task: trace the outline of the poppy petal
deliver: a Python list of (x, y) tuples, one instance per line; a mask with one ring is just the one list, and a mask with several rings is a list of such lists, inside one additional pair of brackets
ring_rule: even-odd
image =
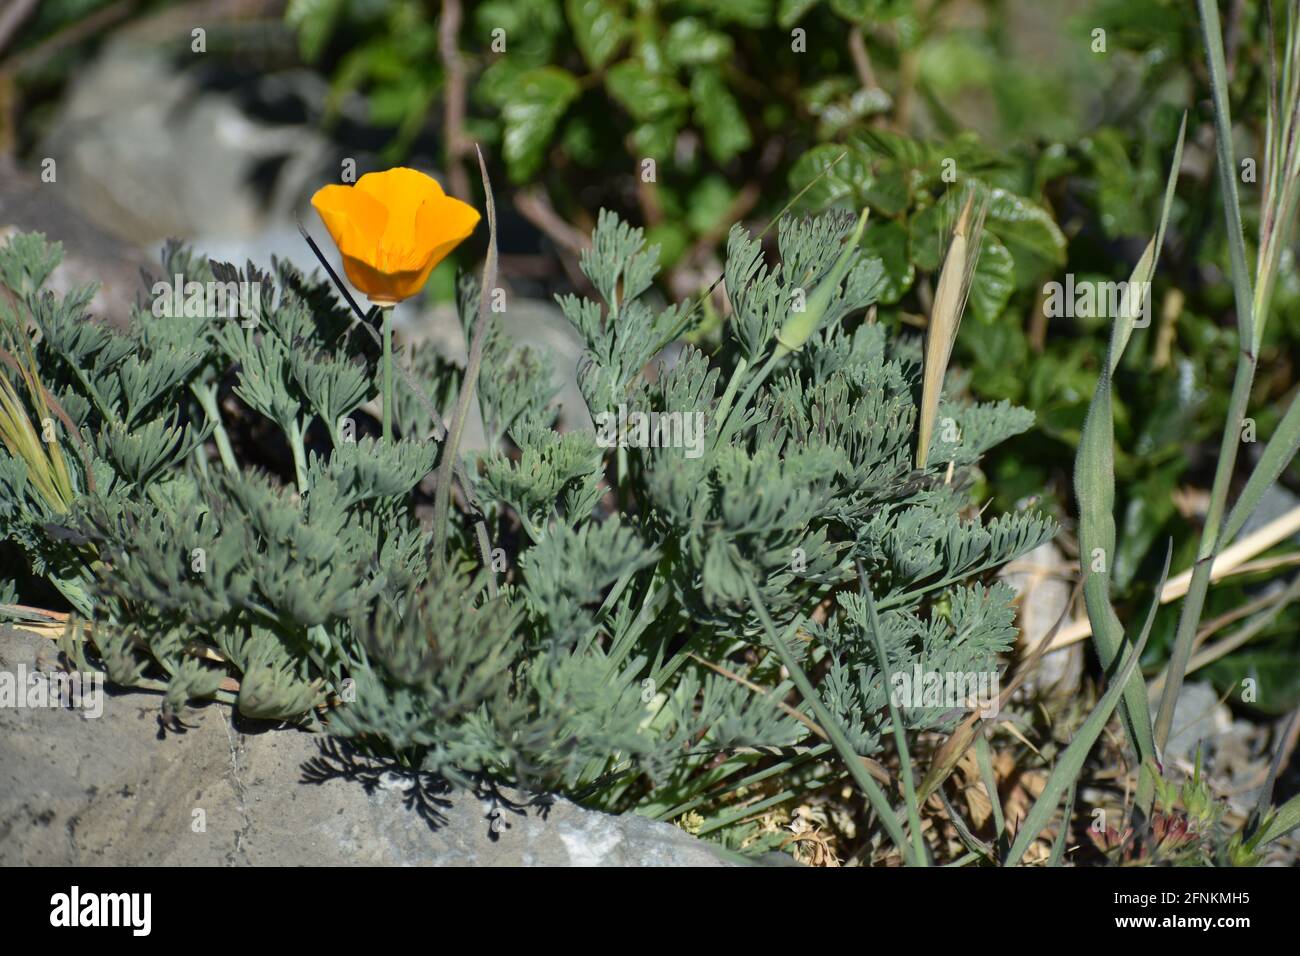
[(352, 285), (365, 294), (372, 303), (386, 306), (396, 304), (418, 293), (427, 280), (428, 271), (412, 270), (392, 272), (382, 271), (369, 263), (352, 257), (344, 256), (343, 261), (344, 271)]
[(379, 201), (390, 212), (381, 243), (390, 255), (405, 258), (406, 254), (417, 249), (416, 230), (416, 218), (418, 211), (426, 201), (444, 199), (445, 194), (436, 180), (422, 172), (404, 167), (398, 167), (381, 172), (364, 174), (358, 181), (355, 188)]
[(447, 255), (455, 245), (467, 238), (473, 231), (481, 218), (479, 212), (472, 206), (452, 197), (443, 197), (427, 201), (419, 207), (416, 218), (416, 239), (422, 248), (437, 249), (451, 243), (449, 247), (438, 256), (439, 261)]
[(373, 260), (390, 215), (385, 206), (368, 194), (344, 185), (328, 185), (317, 191), (312, 198), (312, 203), (342, 254), (365, 260)]
[(472, 233), (481, 216), (472, 206), (446, 195), (436, 180), (416, 170), (400, 167), (381, 172), (363, 175), (354, 187), (332, 185), (320, 189), (311, 200), (342, 254), (345, 272), (354, 286), (377, 304), (390, 305), (419, 293), (432, 271), (455, 247)]

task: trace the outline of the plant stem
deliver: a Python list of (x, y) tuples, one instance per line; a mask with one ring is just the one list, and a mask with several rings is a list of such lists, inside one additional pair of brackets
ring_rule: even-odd
[(216, 394), (216, 386), (212, 384), (201, 385), (191, 383), (191, 389), (209, 421), (213, 426), (213, 435), (223, 466), (227, 472), (237, 473), (238, 469), (230, 442), (218, 409)]
[(304, 443), (304, 426), (300, 420), (295, 419), (286, 431), (294, 461), (296, 483), (300, 494), (306, 493), (308, 485), (305, 448)]
[(913, 864), (912, 853), (895, 813), (879, 786), (862, 765), (861, 760), (836, 720), (822, 701), (805, 672), (777, 632), (751, 576), (746, 574), (744, 580), (754, 609), (757, 613), (771, 643), (800, 692), (810, 706), (856, 782), (866, 795), (880, 821), (906, 863)]
[(392, 442), (393, 379), (392, 374), (392, 307), (381, 308), (383, 347), (382, 370), (382, 428), (383, 440), (386, 444)]
[(485, 193), (485, 200), (489, 230), (488, 247), (484, 264), (480, 289), (478, 314), (473, 330), (465, 375), (462, 381), (455, 417), (450, 424), (438, 471), (434, 505), (433, 560), (440, 566), (444, 561), (449, 517), (451, 484), (461, 438), (468, 416), (481, 366), (489, 319), (488, 299), (497, 277), (496, 217), (492, 188), (481, 152), (476, 147)]
[(1168, 676), (1154, 726), (1154, 741), (1158, 751), (1163, 749), (1170, 735), (1176, 704), (1205, 601), (1217, 552), (1227, 497), (1241, 442), (1241, 428), (1247, 409), (1257, 363), (1256, 353), (1269, 303), (1257, 301), (1247, 265), (1236, 180), (1236, 167), (1231, 137), (1231, 121), (1227, 79), (1217, 4), (1199, 0), (1200, 16), (1211, 77), (1218, 155), (1218, 168), (1224, 208), (1239, 333), (1239, 355), (1229, 407), (1196, 564), (1180, 616), (1167, 672)]
[(772, 355), (748, 384), (733, 408), (729, 412), (725, 421), (720, 418), (722, 422), (712, 447), (717, 448), (725, 446), (740, 425), (745, 411), (758, 389), (767, 379), (778, 361), (791, 351), (783, 345), (778, 344)]
[(909, 750), (901, 712), (892, 693), (893, 673), (882, 634), (874, 598), (871, 592), (862, 563), (857, 564), (861, 593), (867, 608), (872, 637), (885, 692), (894, 736), (899, 757), (900, 771), (916, 863), (921, 866), (928, 866), (929, 861), (921, 826), (917, 796), (914, 784)]
[(997, 785), (997, 778), (994, 772), (987, 728), (981, 728), (981, 732), (977, 735), (974, 747), (978, 769), (989, 800), (996, 834), (996, 840), (999, 856), (1006, 855), (1006, 826), (1004, 813)]
[(1229, 407), (1228, 419), (1222, 436), (1219, 457), (1197, 558), (1189, 588), (1180, 613), (1176, 635), (1167, 670), (1167, 678), (1154, 727), (1154, 740), (1158, 750), (1163, 750), (1171, 732), (1175, 706), (1192, 652), (1195, 634), (1198, 628), (1219, 548), (1219, 536), (1230, 483), (1240, 445), (1241, 426), (1254, 377), (1255, 359), (1243, 346)]
[(742, 356), (739, 360), (730, 378), (715, 414), (715, 419), (719, 424), (720, 429), (726, 423), (740, 380), (748, 368), (748, 360)]

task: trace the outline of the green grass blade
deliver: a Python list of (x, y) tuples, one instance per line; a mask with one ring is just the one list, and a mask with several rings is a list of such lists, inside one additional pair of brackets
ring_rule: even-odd
[(1069, 823), (1073, 813), (1076, 795), (1076, 784), (1071, 782), (1066, 798), (1061, 827), (1054, 842), (1048, 863), (1048, 867), (1057, 867), (1061, 866), (1066, 845), (1068, 841)]
[(1254, 844), (1260, 847), (1284, 836), (1300, 826), (1300, 794), (1289, 800), (1274, 812), (1265, 822)]
[(893, 809), (879, 786), (862, 765), (861, 759), (851, 745), (838, 722), (823, 703), (805, 672), (787, 646), (771, 619), (754, 582), (747, 574), (745, 582), (754, 610), (758, 615), (770, 642), (802, 695), (811, 707), (819, 722), (844, 762), (850, 774), (866, 795), (882, 825), (904, 859), (909, 864), (914, 863), (911, 850)]
[(916, 789), (914, 785), (909, 750), (900, 710), (888, 689), (893, 687), (893, 671), (887, 655), (874, 600), (861, 561), (858, 567), (861, 594), (866, 605), (873, 643), (887, 691), (887, 702), (900, 762), (900, 774), (917, 865), (928, 866), (928, 858), (921, 827)]
[(1225, 208), (1235, 301), (1242, 349), (1246, 348), (1256, 341), (1251, 274), (1248, 270), (1236, 176), (1237, 170), (1232, 139), (1232, 125), (1228, 94), (1228, 78), (1217, 0), (1198, 0), (1202, 30), (1210, 76), (1216, 129), (1217, 167)]
[(1049, 822), (1066, 790), (1075, 785), (1089, 753), (1119, 704), (1126, 685), (1137, 670), (1138, 662), (1148, 639), (1159, 603), (1158, 595), (1167, 577), (1172, 553), (1172, 540), (1167, 550), (1163, 571), (1138, 641), (1131, 647), (1101, 700), (1079, 730), (1058, 761), (1042, 791), (1027, 815), (1003, 863), (1009, 867), (1017, 863)]
[[(1134, 327), (1139, 303), (1134, 290), (1147, 290), (1154, 275), (1176, 185), (1186, 130), (1185, 115), (1173, 155), (1157, 232), (1130, 276), (1129, 289), (1112, 333), (1107, 362), (1102, 371), (1085, 422), (1075, 466), (1075, 489), (1080, 511), (1079, 538), (1085, 602), (1099, 659), (1105, 668), (1110, 668), (1118, 657), (1124, 631), (1110, 601), (1110, 573), (1116, 553), (1114, 451), (1114, 419), (1111, 382)], [(1156, 753), (1146, 690), (1140, 673), (1134, 673), (1124, 693), (1122, 714), (1126, 730), (1144, 766)], [(1150, 783), (1139, 786), (1139, 805), (1145, 805)], [(1101, 570), (1093, 571), (1094, 560), (1102, 562)]]
[[(1189, 661), (1210, 582), (1214, 559), (1220, 549), (1220, 531), (1240, 444), (1241, 427), (1247, 408), (1257, 363), (1257, 353), (1267, 307), (1255, 303), (1250, 270), (1247, 265), (1236, 178), (1237, 171), (1232, 143), (1228, 84), (1217, 0), (1198, 0), (1211, 81), (1216, 129), (1219, 180), (1224, 196), (1225, 219), (1240, 340), (1238, 359), (1218, 460), (1192, 578), (1182, 606), (1168, 668), (1168, 676), (1154, 725), (1156, 748), (1164, 747), (1172, 728), (1175, 705)], [(1285, 70), (1294, 68), (1289, 50)], [(1270, 113), (1270, 132), (1275, 128)]]
[(1297, 392), (1277, 428), (1266, 445), (1247, 482), (1227, 518), (1219, 539), (1219, 549), (1227, 547), (1256, 510), (1265, 494), (1300, 450), (1300, 391)]
[(684, 802), (680, 802), (672, 806), (665, 806), (662, 801), (649, 802), (638, 806), (635, 812), (660, 821), (669, 821), (713, 801), (717, 801), (739, 790), (750, 787), (769, 779), (790, 773), (802, 765), (827, 753), (833, 749), (830, 744), (821, 744), (795, 756), (778, 762), (741, 778), (722, 783), (732, 771), (717, 775), (705, 775), (706, 786), (699, 788), (700, 792)]
[(996, 843), (1000, 852), (1005, 852), (1007, 836), (1005, 817), (992, 764), (991, 751), (985, 728), (981, 728), (981, 732), (977, 735), (974, 746), (978, 768), (990, 801), (996, 833)]
[(1246, 836), (1252, 836), (1258, 828), (1261, 822), (1268, 818), (1271, 808), (1272, 797), (1282, 762), (1290, 755), (1286, 745), (1296, 721), (1300, 716), (1300, 711), (1294, 711), (1279, 735), (1277, 740), (1277, 744), (1265, 783), (1261, 788), (1257, 804), (1246, 824), (1244, 831)]
[(951, 803), (941, 786), (935, 791), (941, 802), (959, 838), (970, 851), (977, 853), (983, 858), (991, 862), (995, 862), (996, 858), (992, 847), (977, 837), (970, 828), (964, 819)]

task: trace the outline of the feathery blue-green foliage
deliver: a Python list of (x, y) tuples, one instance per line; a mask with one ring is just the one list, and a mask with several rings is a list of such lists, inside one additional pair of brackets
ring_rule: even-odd
[[(1053, 535), (1051, 520), (1029, 511), (983, 520), (972, 491), (981, 453), (1032, 423), (1023, 409), (947, 396), (927, 469), (913, 469), (920, 354), (915, 340), (892, 340), (863, 314), (880, 293), (883, 267), (861, 247), (837, 273), (855, 218), (841, 213), (782, 223), (774, 255), (738, 226), (729, 240), (730, 337), (715, 356), (672, 344), (693, 310), (656, 299), (657, 248), (606, 212), (581, 265), (598, 298), (563, 297), (559, 305), (586, 342), (578, 379), (597, 431), (558, 431), (548, 360), (493, 328), (476, 396), (489, 446), (466, 457), (471, 507), (453, 516), (450, 559), (439, 577), (426, 520), (443, 427), (429, 412), (455, 403), (461, 371), (425, 348), (405, 349), (392, 444), (377, 439), (378, 349), (324, 285), (279, 262), (269, 272), (206, 262), (175, 246), (164, 251), (161, 273), (199, 283), (258, 283), (236, 315), (160, 317), (138, 307), (121, 328), (87, 319), (88, 289), (60, 297), (41, 289), (61, 250), (25, 236), (0, 249), (0, 274), (12, 295), (3, 312), (4, 368), (16, 389), (25, 354), (63, 416), (43, 423), (69, 466), (75, 497), (66, 508), (41, 496), (20, 449), (0, 450), (0, 540), (9, 558), (2, 592), (22, 597), (46, 581), (93, 627), (93, 661), (117, 683), (158, 688), (173, 716), (195, 699), (229, 698), (244, 714), (309, 723), (462, 781), (477, 772), (574, 793), (591, 803), (668, 818), (697, 807), (709, 814), (702, 829), (739, 841), (731, 799), (766, 777), (778, 802), (844, 773), (772, 650), (753, 592), (815, 683), (820, 702), (862, 757), (881, 754), (892, 741), (879, 645), (887, 649), (890, 672), (995, 673), (1015, 637), (1011, 591), (989, 573)], [(899, 710), (908, 731), (949, 729), (961, 714), (939, 702), (912, 700)], [(778, 329), (808, 302), (821, 309), (814, 334), (798, 352), (778, 351)], [(620, 409), (676, 427), (656, 434), (618, 429)], [(858, 584), (860, 562), (879, 610), (878, 644)], [(478, 288), (463, 281), (459, 308), (467, 325), (478, 311)], [(488, 564), (474, 537), (478, 521), (489, 531)]]

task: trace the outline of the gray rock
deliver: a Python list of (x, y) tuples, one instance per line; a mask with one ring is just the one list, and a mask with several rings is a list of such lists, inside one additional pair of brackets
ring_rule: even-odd
[[(513, 791), (451, 792), (426, 776), (394, 771), (392, 766), (351, 752), (329, 737), (231, 720), (230, 708), (213, 704), (187, 714), (185, 733), (162, 730), (157, 695), (109, 692), (98, 718), (70, 708), (0, 706), (0, 865), (239, 865), (724, 866), (711, 847), (675, 827), (633, 815), (613, 816), (583, 809), (561, 798), (535, 797)], [(0, 629), (0, 676), (32, 671), (44, 640)]]
[[(1171, 734), (1163, 752), (1165, 762), (1189, 766), (1194, 763), (1198, 747), (1205, 749), (1211, 748), (1215, 740), (1231, 728), (1232, 718), (1229, 709), (1220, 702), (1217, 694), (1211, 685), (1203, 683), (1183, 683), (1176, 702)], [(1158, 705), (1158, 698), (1152, 697), (1153, 717)]]
[[(1072, 590), (1068, 579), (1071, 569), (1056, 544), (1049, 541), (1029, 552), (1000, 572), (1000, 576), (1021, 597), (1018, 619), (1025, 655), (1030, 654), (1047, 638), (1069, 604)], [(1082, 678), (1085, 644), (1078, 643), (1045, 655), (1026, 683), (1027, 687), (1040, 693), (1067, 696), (1077, 693)]]
[[(1224, 796), (1232, 810), (1244, 817), (1254, 808), (1270, 762), (1269, 730), (1266, 726), (1235, 718), (1212, 685), (1205, 683), (1183, 683), (1177, 699), (1170, 737), (1162, 754), (1168, 779), (1191, 778), (1199, 749), (1202, 760), (1202, 772), (1215, 792)], [(1153, 718), (1158, 706), (1158, 696), (1153, 696), (1151, 702)]]
[[(1300, 498), (1275, 482), (1264, 492), (1255, 511), (1245, 523), (1237, 538), (1238, 541), (1300, 506)], [(1300, 533), (1290, 538), (1292, 543), (1300, 543)], [(1282, 581), (1270, 582), (1275, 589), (1281, 589)], [(1257, 445), (1262, 449), (1262, 442)]]
[[(201, 87), (193, 71), (178, 70), (173, 63), (178, 35), (127, 30), (114, 36), (95, 57), (80, 67), (37, 151), (37, 159), (51, 158), (57, 162), (57, 188), (67, 202), (102, 227), (130, 241), (148, 245), (172, 237), (191, 240), (200, 235), (249, 236), (288, 216), (320, 171), (335, 162), (323, 137), (306, 125), (273, 125), (250, 119), (229, 95)], [(268, 163), (281, 164), (269, 198), (253, 187), (254, 171)]]
[(24, 232), (40, 232), (49, 240), (61, 242), (64, 248), (64, 259), (46, 286), (61, 297), (81, 286), (93, 284), (99, 289), (89, 306), (90, 314), (122, 324), (144, 289), (140, 270), (152, 267), (156, 257), (148, 256), (92, 223), (76, 208), (67, 204), (55, 185), (42, 183), (38, 178), (0, 159), (0, 246), (6, 245), (14, 235)]

